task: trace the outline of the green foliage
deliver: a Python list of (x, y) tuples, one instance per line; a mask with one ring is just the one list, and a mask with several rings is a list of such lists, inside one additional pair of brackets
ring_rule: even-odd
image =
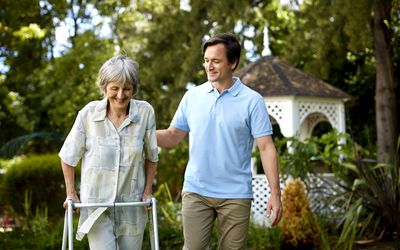
[[(398, 23), (391, 20), (391, 13), (394, 21), (399, 18), (399, 5), (394, 1), (380, 1), (362, 0), (348, 1), (344, 0), (334, 1), (312, 1), (306, 1), (296, 12), (296, 26), (287, 38), (290, 42), (281, 56), (291, 63), (309, 74), (316, 76), (344, 90), (354, 98), (348, 103), (347, 127), (355, 140), (364, 146), (374, 150), (379, 146), (379, 158), (385, 150), (393, 158), (395, 147), (393, 138), (396, 138), (399, 127), (397, 122), (398, 112), (396, 114), (396, 95), (399, 94), (399, 89), (394, 82), (393, 77), (399, 68), (395, 62), (397, 55), (392, 56), (392, 49), (397, 54), (396, 43), (398, 36)], [(378, 32), (377, 27), (386, 27), (388, 32)], [(376, 19), (379, 13), (383, 15), (381, 20)], [(387, 62), (383, 63), (379, 58), (387, 58)], [(377, 91), (382, 88), (388, 91)], [(376, 128), (370, 124), (377, 124)], [(388, 107), (381, 109), (377, 107)], [(394, 63), (394, 70), (391, 64)], [(380, 143), (375, 143), (378, 139)]]
[(159, 161), (157, 164), (158, 173), (156, 177), (157, 183), (161, 184), (168, 183), (174, 201), (177, 201), (180, 197), (181, 190), (183, 185), (183, 181), (184, 173), (187, 163), (188, 159), (188, 144), (186, 140), (176, 147), (172, 149), (161, 149), (159, 156)]
[[(338, 241), (338, 246), (342, 246), (346, 249), (350, 249), (351, 250), (356, 239), (356, 234), (359, 229), (360, 229), (358, 223), (359, 223), (360, 215), (362, 211), (362, 199), (360, 199), (353, 203), (352, 203), (343, 219), (344, 223), (343, 224), (343, 229), (340, 235), (340, 237)], [(369, 225), (369, 223), (372, 217), (369, 215), (367, 221)]]
[[(60, 164), (60, 159), (56, 154), (48, 155), (29, 156), (19, 161), (7, 168), (5, 173), (1, 180), (0, 187), (0, 198), (5, 204), (9, 206), (18, 218), (23, 218), (26, 216), (35, 214), (36, 210), (43, 211), (46, 207), (49, 218), (59, 219), (64, 211), (62, 204), (65, 199), (64, 179)], [(27, 203), (30, 210), (28, 213), (27, 209)]]
[(24, 212), (23, 216), (20, 217), (19, 222), (21, 223), (23, 231), (24, 230), (30, 230), (34, 232), (41, 231), (43, 228), (47, 223), (48, 217), (48, 212), (46, 204), (43, 208), (36, 207), (35, 215), (34, 213), (33, 215), (31, 209), (32, 200), (32, 196), (30, 192), (26, 191), (25, 191), (23, 208)]
[[(308, 173), (317, 173), (317, 169), (322, 165), (333, 173), (335, 178), (329, 181), (319, 178), (324, 184), (318, 189), (313, 190), (316, 196), (320, 195), (326, 199), (319, 199), (324, 205), (319, 204), (318, 207), (337, 208), (330, 212), (331, 224), (339, 219), (339, 230), (341, 230), (338, 246), (351, 249), (356, 240), (372, 239), (395, 240), (400, 231), (399, 224), (400, 184), (399, 165), (389, 163), (377, 164), (373, 161), (367, 159), (372, 156), (368, 151), (358, 147), (347, 135), (339, 135), (334, 132), (323, 135), (321, 138), (308, 138), (307, 144), (290, 138), (290, 146), (295, 150), (291, 153), (283, 152), (281, 156), (281, 166), (285, 175), (303, 178), (309, 189), (311, 185), (311, 180)], [(284, 139), (276, 144), (281, 146), (288, 141)], [(339, 140), (346, 138), (346, 144), (339, 144)]]
[(45, 35), (45, 31), (40, 28), (39, 25), (35, 24), (30, 24), (29, 26), (25, 26), (20, 28), (20, 30), (14, 31), (13, 34), (16, 38), (18, 38), (23, 41), (25, 40), (34, 39), (42, 39)]
[(319, 249), (330, 250), (330, 249), (334, 249), (334, 247), (337, 241), (337, 237), (340, 233), (337, 229), (337, 225), (336, 221), (331, 218), (332, 214), (325, 215), (327, 214), (321, 214), (317, 211), (314, 212), (316, 220), (320, 238), (319, 237), (320, 243)]
[(274, 250), (281, 249), (281, 247), (283, 243), (283, 235), (279, 227), (275, 227), (271, 229), (260, 226), (254, 223), (251, 223), (249, 228), (248, 239), (248, 249), (253, 250)]
[(278, 225), (282, 232), (284, 239), (284, 246), (291, 248), (297, 248), (301, 249), (313, 247), (317, 248), (320, 244), (319, 233), (319, 229), (317, 224), (315, 215), (311, 211), (308, 199), (304, 191), (305, 191), (300, 179), (295, 179), (295, 180), (287, 182), (282, 194), (283, 214), (281, 222)]
[[(8, 132), (0, 134), (0, 144), (12, 138), (33, 131), (40, 121), (41, 117), (41, 113), (35, 111), (40, 110), (40, 106), (38, 102), (42, 97), (37, 96), (40, 92), (41, 85), (40, 72), (45, 66), (47, 55), (50, 51), (49, 41), (54, 40), (54, 28), (53, 17), (57, 16), (58, 12), (46, 11), (41, 9), (39, 1), (31, 1), (27, 2), (19, 0), (14, 1), (4, 0), (2, 3), (2, 10), (0, 13), (0, 37), (2, 65), (5, 65), (8, 70), (1, 66), (0, 95), (0, 111), (4, 114), (0, 116), (0, 129)], [(54, 3), (57, 4), (63, 1), (55, 0)], [(53, 10), (61, 11), (60, 7)]]
[[(347, 171), (342, 169), (342, 163), (343, 159), (354, 159), (355, 150), (348, 134), (341, 134), (334, 130), (319, 137), (312, 137), (308, 138), (304, 141), (301, 141), (293, 137), (285, 138), (276, 142), (276, 147), (280, 156), (280, 169), (285, 179), (289, 176), (307, 181), (309, 173), (330, 172), (346, 175)], [(290, 150), (287, 150), (287, 145), (290, 145)], [(346, 141), (349, 143), (344, 143)]]
[(368, 0), (346, 1), (320, 1), (310, 0), (303, 3), (292, 15), (294, 15), (292, 28), (285, 38), (286, 46), (275, 55), (283, 58), (291, 64), (309, 74), (317, 77), (345, 91), (353, 97), (347, 102), (346, 123), (347, 128), (357, 142), (366, 147), (376, 148), (376, 128), (370, 124), (375, 124), (375, 108), (374, 104), (375, 88), (375, 65), (373, 39), (371, 31), (371, 5), (372, 1)]
[[(35, 230), (20, 228), (15, 228), (9, 232), (0, 233), (0, 249), (3, 250), (52, 250), (61, 249), (62, 242), (64, 221), (61, 219), (53, 221), (49, 221), (48, 218), (44, 214), (38, 213), (32, 220), (32, 224), (39, 225)], [(87, 238), (86, 236), (82, 241), (74, 241), (74, 250), (84, 250), (89, 249)], [(74, 220), (74, 228), (76, 228), (78, 222), (77, 217)]]
[(159, 187), (157, 191), (154, 195), (157, 199), (158, 203), (158, 217), (159, 233), (160, 249), (175, 249), (182, 248), (183, 244), (183, 236), (181, 216), (181, 207), (179, 203), (174, 202), (169, 188), (166, 183), (162, 183)]
[(345, 180), (344, 187), (347, 200), (344, 207), (343, 228), (338, 244), (350, 249), (352, 242), (356, 239), (385, 239), (390, 241), (395, 240), (399, 240), (400, 230), (400, 180), (400, 168), (398, 158), (394, 164), (390, 163), (384, 163), (376, 164), (372, 161), (361, 160), (357, 161), (353, 164), (347, 164), (345, 165), (351, 172), (355, 174), (355, 178)]

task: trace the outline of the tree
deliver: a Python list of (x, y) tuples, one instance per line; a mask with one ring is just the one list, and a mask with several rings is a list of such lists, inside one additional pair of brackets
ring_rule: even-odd
[[(83, 106), (81, 102), (93, 98), (93, 94), (100, 96), (87, 83), (95, 86), (97, 71), (105, 57), (110, 55), (107, 46), (107, 39), (101, 38), (93, 32), (84, 32), (90, 27), (91, 19), (90, 9), (95, 1), (72, 1), (66, 2), (62, 0), (36, 1), (16, 1), (2, 0), (0, 15), (0, 55), (2, 67), (0, 82), (0, 129), (8, 133), (1, 133), (0, 144), (16, 137), (37, 131), (66, 132), (75, 117), (76, 108)], [(56, 26), (71, 19), (74, 23), (69, 38), (72, 47), (55, 58), (54, 54), (56, 42), (55, 34)], [(74, 108), (73, 112), (66, 113), (70, 108)], [(92, 91), (88, 95), (86, 91)]]
[[(391, 1), (358, 0), (354, 1), (317, 1), (311, 0), (304, 3), (296, 13), (297, 17), (295, 31), (290, 34), (288, 45), (283, 53), (284, 57), (306, 71), (321, 78), (350, 93), (354, 98), (349, 108), (354, 111), (349, 114), (353, 120), (349, 125), (353, 128), (354, 133), (359, 135), (357, 139), (371, 137), (371, 123), (376, 123), (376, 144), (379, 161), (383, 161), (385, 156), (394, 159), (398, 133), (396, 88), (393, 49), (393, 41), (392, 36), (395, 29), (391, 17), (393, 15), (398, 18), (399, 8)], [(372, 106), (371, 96), (375, 96), (375, 106)], [(352, 116), (355, 112), (358, 116)], [(375, 116), (375, 119), (368, 118)]]
[(397, 106), (396, 100), (395, 77), (394, 73), (392, 41), (391, 33), (392, 23), (391, 18), (393, 1), (391, 0), (381, 1), (375, 0), (373, 5), (374, 15), (373, 24), (376, 67), (376, 111), (377, 137), (378, 139), (377, 144), (380, 163), (384, 161), (387, 153), (391, 160), (394, 160), (396, 152), (396, 145), (398, 133)]
[(36, 125), (39, 121), (39, 115), (35, 115), (35, 108), (40, 109), (36, 92), (40, 86), (39, 72), (45, 67), (48, 51), (49, 53), (48, 41), (52, 40), (52, 33), (48, 31), (53, 29), (49, 12), (41, 11), (40, 1), (31, 1), (28, 3), (24, 1), (16, 1), (2, 0), (1, 4), (0, 19), (0, 56), (3, 65), (1, 74), (0, 87), (3, 90), (1, 94), (0, 109), (3, 114), (0, 124), (0, 129), (8, 133), (1, 133), (0, 142), (4, 142), (13, 137), (33, 131)]

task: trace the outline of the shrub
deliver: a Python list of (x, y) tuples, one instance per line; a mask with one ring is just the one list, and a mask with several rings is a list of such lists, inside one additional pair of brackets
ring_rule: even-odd
[(283, 191), (282, 197), (283, 211), (283, 216), (281, 222), (278, 224), (283, 234), (285, 249), (295, 248), (302, 249), (317, 247), (319, 246), (319, 231), (315, 216), (311, 211), (309, 206), (309, 202), (305, 193), (303, 185), (299, 179), (297, 179), (288, 182)]
[(283, 235), (279, 227), (269, 228), (255, 224), (256, 223), (251, 223), (249, 227), (248, 242), (248, 249), (253, 250), (266, 250), (281, 249), (281, 246), (283, 242)]
[[(63, 237), (63, 226), (64, 221), (60, 220), (52, 222), (47, 221), (47, 219), (44, 215), (37, 214), (32, 220), (32, 224), (41, 225), (32, 230), (28, 230), (21, 228), (16, 228), (9, 232), (0, 233), (0, 249), (5, 250), (14, 250), (18, 249), (31, 250), (52, 250), (61, 249)], [(74, 240), (74, 250), (84, 250), (89, 248), (87, 237), (86, 237), (81, 241)], [(78, 220), (76, 216), (74, 219), (74, 228), (76, 229)]]
[(64, 211), (62, 204), (65, 199), (65, 189), (64, 180), (59, 157), (55, 154), (46, 154), (27, 157), (10, 165), (1, 180), (0, 187), (0, 199), (18, 216), (23, 216), (28, 214), (24, 205), (29, 204), (30, 214), (35, 214), (37, 209), (43, 210), (45, 207), (48, 211), (48, 216), (51, 218), (55, 216), (59, 217), (63, 215)]

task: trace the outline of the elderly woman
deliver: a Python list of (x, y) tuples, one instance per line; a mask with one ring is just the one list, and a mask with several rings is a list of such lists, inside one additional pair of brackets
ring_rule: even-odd
[[(139, 81), (138, 64), (127, 57), (121, 56), (116, 56), (105, 62), (99, 72), (99, 87), (105, 98), (102, 100), (89, 102), (78, 114), (74, 124), (63, 145), (59, 154), (65, 181), (67, 199), (71, 199), (75, 202), (94, 203), (127, 202), (146, 200), (152, 197), (152, 185), (155, 175), (158, 156), (154, 110), (148, 102), (131, 99), (138, 89)], [(87, 233), (90, 249), (97, 250), (108, 250), (141, 249), (147, 214), (143, 207), (120, 207), (116, 208), (81, 208), (77, 234), (77, 240), (81, 239)], [(82, 158), (80, 192), (80, 200), (75, 189), (75, 167)]]

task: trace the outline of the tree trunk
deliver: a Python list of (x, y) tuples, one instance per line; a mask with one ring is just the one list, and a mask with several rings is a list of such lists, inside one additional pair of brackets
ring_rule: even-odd
[(382, 162), (388, 157), (392, 162), (395, 156), (396, 152), (397, 135), (398, 136), (395, 82), (394, 67), (392, 58), (391, 37), (390, 29), (389, 25), (391, 20), (391, 16), (392, 0), (375, 0), (374, 7), (374, 40), (376, 64), (376, 101), (375, 105), (376, 111), (377, 141), (378, 161)]

